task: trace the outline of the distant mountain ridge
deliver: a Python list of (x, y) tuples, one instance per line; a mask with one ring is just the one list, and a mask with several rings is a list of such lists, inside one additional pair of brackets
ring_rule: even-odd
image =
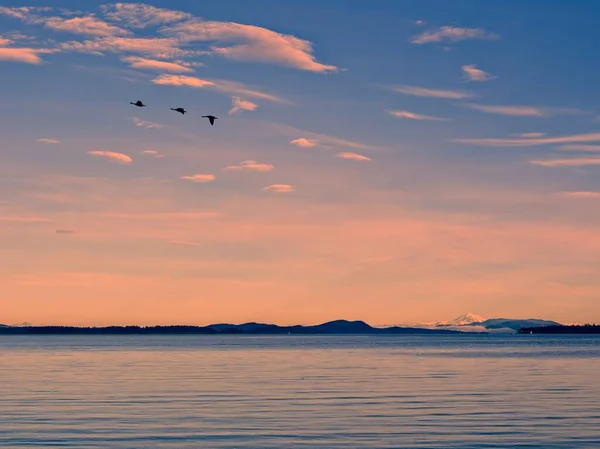
[(398, 327), (379, 328), (373, 327), (363, 321), (336, 320), (317, 325), (303, 326), (305, 325), (283, 326), (260, 323), (229, 324), (225, 323), (202, 326), (121, 326), (95, 327), (51, 326), (9, 326), (0, 328), (0, 334), (35, 334), (39, 335), (64, 334), (212, 334), (230, 335), (235, 334), (262, 335), (292, 334), (299, 335), (369, 335), (396, 334), (412, 335), (435, 334), (458, 334), (462, 332), (448, 329), (433, 329)]
[(497, 318), (487, 319), (472, 313), (466, 313), (448, 322), (437, 322), (434, 327), (437, 328), (451, 328), (456, 330), (472, 328), (480, 328), (477, 330), (492, 331), (503, 331), (508, 332), (512, 331), (516, 332), (523, 328), (551, 326), (556, 326), (561, 324), (554, 321), (531, 318), (525, 319)]

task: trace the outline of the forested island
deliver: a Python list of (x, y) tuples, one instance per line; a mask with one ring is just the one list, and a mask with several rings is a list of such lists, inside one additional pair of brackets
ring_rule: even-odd
[(336, 320), (318, 325), (306, 326), (301, 325), (287, 326), (281, 326), (272, 324), (250, 323), (237, 325), (233, 324), (215, 324), (204, 326), (175, 325), (169, 326), (118, 326), (96, 327), (50, 326), (8, 326), (0, 327), (0, 335), (131, 335), (136, 334), (151, 335), (182, 334), (223, 335), (239, 334), (262, 335), (282, 335), (286, 334), (307, 335), (367, 335), (400, 334), (416, 335), (429, 334), (464, 334), (458, 331), (402, 327), (375, 328), (362, 321), (356, 321)]
[(538, 327), (521, 328), (517, 333), (524, 334), (600, 334), (600, 324), (586, 324), (584, 325), (557, 325)]

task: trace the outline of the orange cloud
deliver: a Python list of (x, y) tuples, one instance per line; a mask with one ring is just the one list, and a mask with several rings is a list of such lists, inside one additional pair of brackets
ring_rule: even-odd
[(264, 191), (269, 191), (279, 193), (287, 193), (292, 192), (295, 190), (293, 186), (285, 184), (274, 184), (261, 189)]
[(431, 116), (414, 113), (408, 111), (398, 110), (393, 111), (388, 111), (390, 115), (400, 119), (424, 120), (435, 121), (444, 121), (448, 120), (448, 119)]
[(214, 181), (216, 179), (215, 175), (211, 174), (192, 174), (194, 175), (189, 175), (181, 176), (180, 179), (198, 183), (205, 183)]
[(258, 105), (252, 102), (247, 100), (243, 100), (239, 97), (232, 97), (232, 108), (228, 111), (229, 115), (233, 115), (238, 113), (242, 111), (253, 111), (257, 109)]
[(312, 44), (308, 41), (280, 33), (261, 27), (230, 22), (223, 22), (193, 20), (179, 23), (167, 28), (165, 32), (175, 35), (184, 42), (220, 42), (224, 44), (231, 43), (231, 46), (213, 46), (212, 51), (216, 54), (233, 60), (267, 62), (307, 71), (323, 73), (338, 71), (337, 67), (317, 62), (313, 54)]
[(451, 90), (445, 90), (425, 88), (413, 86), (405, 86), (398, 86), (391, 88), (395, 91), (399, 93), (409, 95), (423, 97), (439, 98), (448, 99), (461, 99), (473, 97), (474, 95), (468, 92), (459, 91)]
[(580, 198), (600, 198), (600, 192), (588, 191), (572, 191), (568, 192), (560, 192), (560, 195), (571, 197)]
[(130, 156), (126, 155), (126, 154), (108, 151), (100, 150), (94, 150), (92, 151), (88, 151), (87, 154), (94, 156), (105, 158), (111, 161), (124, 164), (129, 164), (134, 160)]
[(347, 152), (337, 153), (336, 157), (348, 160), (361, 161), (371, 161), (371, 159), (370, 158), (360, 154)]
[(39, 55), (43, 53), (48, 53), (53, 52), (45, 49), (23, 48), (8, 48), (0, 47), (0, 61), (17, 62), (32, 64), (41, 64), (42, 60)]
[(425, 32), (412, 38), (411, 41), (414, 44), (423, 44), (445, 42), (457, 42), (467, 40), (496, 40), (500, 38), (497, 34), (488, 32), (481, 28), (466, 28), (447, 26), (442, 26), (437, 31), (431, 32)]
[(273, 95), (249, 88), (240, 83), (223, 80), (216, 80), (212, 81), (184, 75), (161, 75), (151, 81), (155, 84), (161, 85), (184, 86), (195, 88), (210, 88), (218, 90), (222, 92), (233, 94), (239, 94), (271, 101), (276, 102), (287, 102), (287, 101)]
[(85, 17), (77, 17), (69, 19), (65, 19), (57, 17), (52, 17), (44, 20), (44, 25), (55, 30), (87, 35), (107, 37), (112, 36), (118, 36), (132, 34), (128, 31), (107, 23), (93, 16), (87, 16)]
[(297, 139), (291, 140), (289, 143), (298, 147), (303, 148), (313, 148), (321, 146), (318, 140), (314, 139), (299, 138)]
[(180, 64), (171, 62), (155, 60), (138, 57), (131, 56), (122, 58), (123, 61), (129, 63), (131, 67), (141, 69), (146, 69), (158, 71), (163, 71), (176, 73), (193, 72), (194, 70), (187, 66)]
[(270, 164), (260, 164), (252, 160), (242, 161), (239, 165), (229, 166), (225, 167), (224, 170), (233, 171), (252, 171), (265, 172), (273, 170), (274, 166)]

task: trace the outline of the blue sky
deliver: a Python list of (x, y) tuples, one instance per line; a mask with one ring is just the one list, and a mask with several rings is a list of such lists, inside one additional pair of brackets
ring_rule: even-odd
[[(11, 313), (4, 321), (70, 322), (75, 323), (244, 321), (313, 322), (342, 317), (390, 322), (437, 320), (469, 310), (484, 315), (532, 316), (577, 321), (600, 317), (597, 245), (600, 151), (595, 48), (600, 33), (595, 22), (600, 6), (591, 1), (480, 2), (468, 1), (304, 1), (150, 1), (142, 3), (67, 2), (5, 2), (0, 10), (0, 76), (2, 87), (0, 170), (1, 305)], [(212, 128), (201, 115), (220, 117)], [(169, 110), (173, 106), (189, 110), (185, 117)], [(140, 99), (149, 106), (138, 109), (128, 103)], [(90, 301), (78, 300), (85, 291)]]

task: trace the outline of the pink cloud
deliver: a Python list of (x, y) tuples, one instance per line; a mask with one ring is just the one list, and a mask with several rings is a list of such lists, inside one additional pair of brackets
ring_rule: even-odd
[(239, 165), (230, 166), (226, 166), (224, 170), (233, 171), (250, 171), (265, 172), (273, 170), (274, 166), (270, 164), (260, 164), (252, 160), (242, 161)]
[(465, 106), (483, 112), (503, 115), (516, 116), (543, 116), (547, 115), (542, 109), (530, 106), (490, 106), (475, 104), (465, 104)]
[(233, 115), (238, 113), (242, 111), (253, 111), (257, 109), (258, 105), (250, 101), (241, 99), (240, 97), (232, 97), (232, 108), (228, 111), (229, 115)]
[(126, 154), (108, 151), (100, 150), (95, 150), (93, 151), (88, 151), (87, 154), (94, 156), (105, 158), (111, 161), (124, 164), (129, 164), (134, 160), (130, 156), (126, 155)]
[(71, 41), (60, 44), (61, 49), (67, 51), (76, 51), (100, 54), (104, 52), (113, 52), (118, 53), (122, 52), (137, 53), (151, 55), (158, 58), (169, 59), (190, 54), (189, 52), (179, 48), (179, 40), (171, 38), (140, 38), (118, 37), (106, 37), (82, 42), (76, 41)]
[(560, 195), (569, 197), (582, 198), (600, 198), (600, 192), (588, 191), (572, 191), (568, 192), (560, 192)]
[(51, 53), (52, 51), (44, 49), (24, 48), (8, 48), (0, 47), (0, 61), (15, 62), (19, 62), (31, 64), (40, 64), (43, 62), (39, 55), (43, 53)]
[(176, 73), (193, 72), (194, 70), (187, 66), (180, 64), (171, 62), (155, 60), (132, 56), (128, 57), (122, 58), (123, 61), (129, 63), (132, 68), (171, 72)]
[(197, 243), (198, 242), (179, 240), (168, 240), (170, 241), (166, 241), (166, 243), (171, 244), (183, 246), (198, 247), (201, 245)]
[(408, 95), (424, 97), (438, 98), (451, 99), (461, 99), (473, 97), (474, 95), (468, 92), (459, 91), (453, 90), (446, 90), (425, 88), (421, 87), (413, 86), (402, 85), (391, 88), (396, 92)]
[(569, 145), (563, 145), (558, 147), (557, 149), (560, 150), (570, 151), (591, 152), (600, 152), (600, 145), (593, 145), (575, 144), (571, 144)]
[(189, 175), (181, 176), (180, 179), (198, 183), (206, 183), (214, 181), (216, 179), (215, 175), (211, 174), (192, 174), (194, 175)]
[(155, 84), (161, 85), (184, 86), (195, 88), (211, 88), (223, 92), (233, 94), (239, 94), (271, 101), (276, 102), (287, 102), (287, 101), (272, 95), (256, 90), (247, 87), (240, 83), (223, 80), (206, 80), (195, 77), (182, 75), (168, 75), (164, 74), (157, 77), (151, 81)]
[(318, 140), (314, 139), (299, 138), (297, 139), (291, 140), (289, 143), (295, 146), (302, 148), (313, 148), (321, 146)]
[(59, 144), (60, 142), (59, 140), (51, 138), (40, 138), (36, 141), (40, 143), (53, 144)]
[(176, 34), (182, 41), (193, 42), (214, 42), (227, 44), (231, 46), (213, 46), (212, 51), (216, 54), (230, 59), (244, 61), (254, 61), (274, 63), (302, 70), (323, 73), (337, 71), (337, 67), (320, 63), (315, 59), (311, 42), (261, 27), (230, 22), (222, 22), (193, 20), (179, 23), (164, 30), (170, 34)]
[(106, 37), (115, 36), (121, 36), (131, 34), (129, 31), (107, 23), (99, 19), (92, 16), (87, 16), (85, 17), (78, 17), (67, 19), (56, 17), (52, 17), (44, 20), (44, 25), (49, 28), (59, 31), (63, 31), (78, 34)]
[(43, 223), (51, 221), (47, 218), (31, 216), (0, 216), (0, 222), (19, 223)]
[(402, 119), (422, 120), (435, 121), (444, 121), (448, 119), (431, 116), (420, 114), (402, 110), (398, 110), (394, 111), (389, 111), (389, 114), (397, 118)]
[(574, 158), (570, 159), (562, 159), (540, 160), (534, 160), (530, 161), (531, 164), (536, 165), (547, 167), (558, 167), (577, 166), (600, 165), (600, 158)]
[(131, 27), (138, 28), (143, 28), (148, 26), (164, 24), (192, 18), (191, 14), (180, 11), (158, 8), (151, 5), (119, 2), (111, 5), (104, 5), (101, 7), (107, 18), (117, 22), (122, 22)]
[(577, 143), (582, 142), (600, 142), (600, 133), (589, 133), (587, 134), (581, 134), (565, 136), (552, 137), (519, 139), (501, 138), (486, 138), (464, 139), (454, 139), (455, 142), (478, 145), (491, 146), (506, 147), (535, 146), (549, 144)]
[(473, 81), (482, 82), (489, 81), (495, 78), (491, 74), (479, 69), (474, 65), (465, 65), (461, 67), (466, 76), (468, 80)]
[(293, 186), (285, 184), (274, 184), (261, 189), (264, 191), (269, 191), (277, 193), (289, 193), (294, 191), (295, 190)]
[(162, 125), (160, 124), (147, 121), (145, 121), (137, 117), (131, 117), (132, 120), (135, 125), (139, 127), (144, 127), (150, 129), (158, 129), (162, 127)]
[(370, 158), (363, 155), (356, 153), (344, 152), (336, 154), (338, 155), (335, 156), (342, 159), (358, 161), (371, 161), (371, 159)]
[(457, 42), (467, 40), (495, 40), (500, 38), (496, 33), (490, 33), (481, 28), (466, 28), (447, 26), (442, 26), (437, 31), (431, 32), (425, 32), (412, 38), (411, 42), (415, 44), (423, 44), (443, 42)]

